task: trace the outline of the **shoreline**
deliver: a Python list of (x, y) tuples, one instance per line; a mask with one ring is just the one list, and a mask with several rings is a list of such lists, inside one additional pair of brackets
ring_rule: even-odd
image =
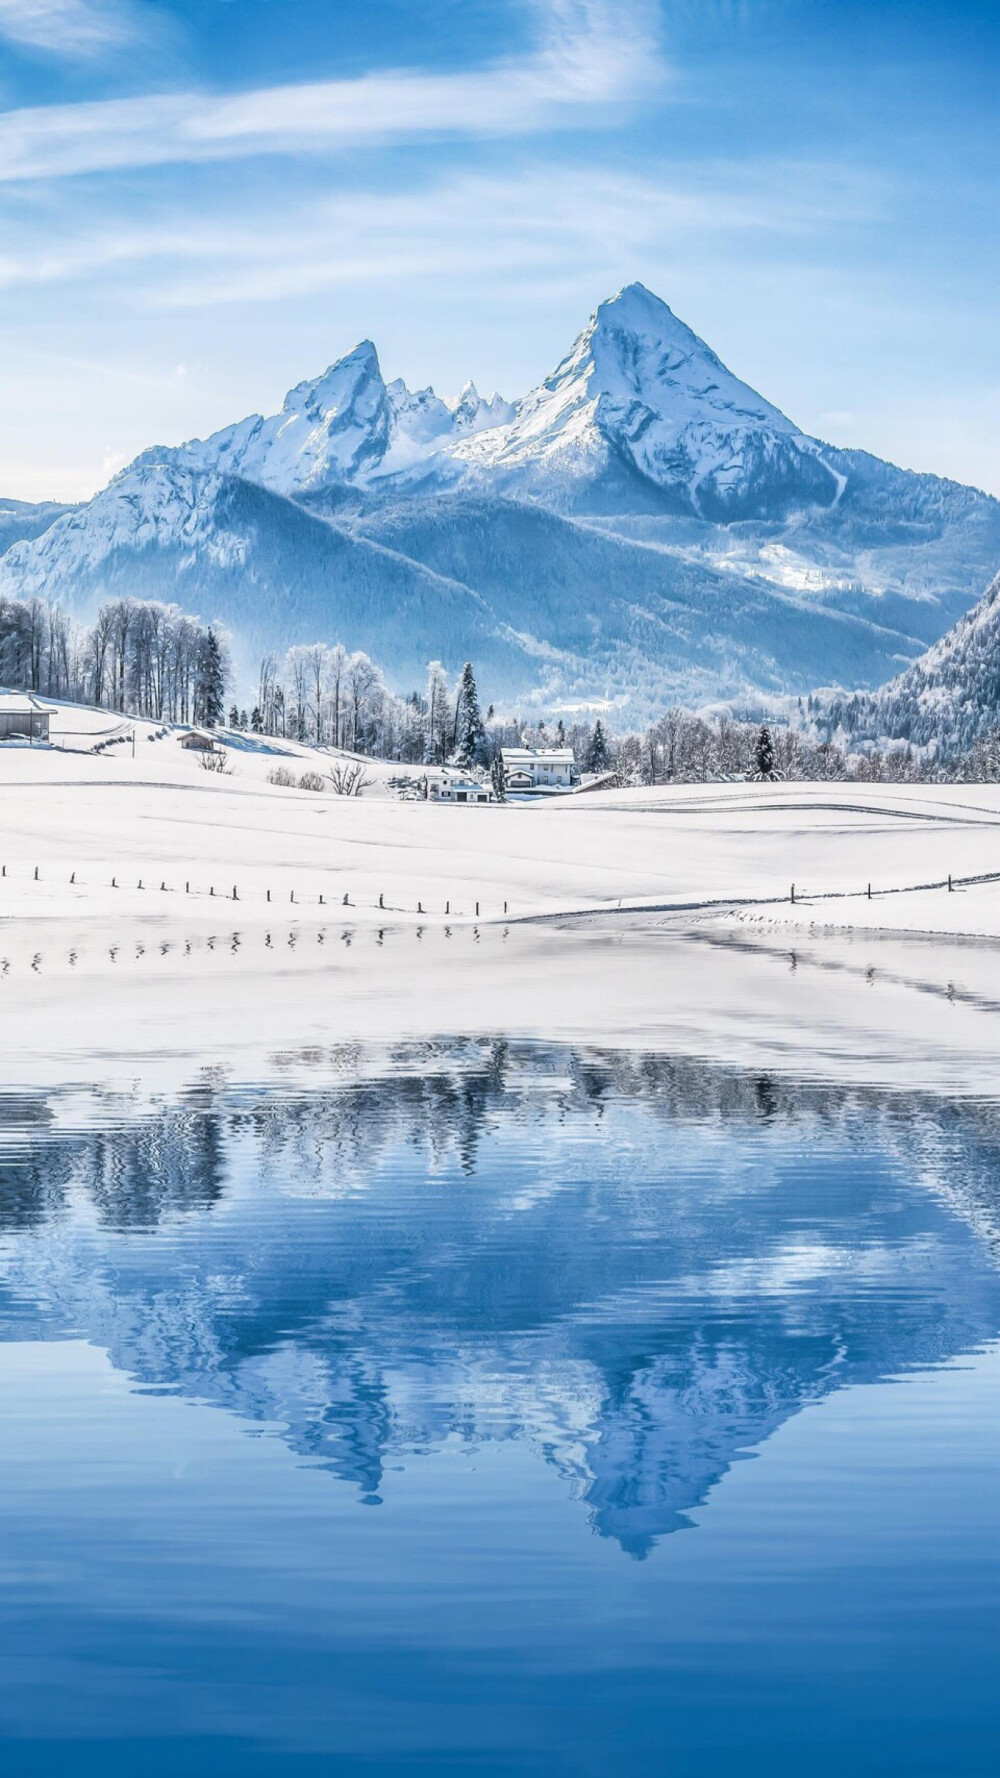
[(83, 934), (62, 921), (24, 922), (3, 932), (0, 967), (0, 1037), (7, 1090), (41, 1081), (116, 1083), (125, 1090), (180, 1090), (210, 1069), (245, 1080), (283, 1079), (289, 1055), (335, 1045), (446, 1040), (490, 1036), (682, 1055), (728, 1067), (793, 1077), (976, 1097), (994, 1094), (1000, 1066), (1000, 946), (957, 936), (744, 928), (720, 919), (680, 924), (625, 917), (557, 925), (420, 927), (389, 922), (381, 929), (345, 920), (276, 922), (267, 931), (229, 921), (208, 932), (162, 918), (95, 923)]

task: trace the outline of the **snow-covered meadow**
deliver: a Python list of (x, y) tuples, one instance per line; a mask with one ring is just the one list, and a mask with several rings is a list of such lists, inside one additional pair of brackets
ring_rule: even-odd
[(398, 800), (388, 785), (400, 767), (374, 764), (360, 799), (269, 784), (275, 765), (326, 772), (331, 756), (287, 743), (233, 745), (227, 774), (208, 773), (173, 733), (136, 723), (136, 741), (89, 751), (116, 728), (114, 717), (57, 709), (51, 747), (0, 748), (0, 1009), (10, 1081), (57, 1057), (64, 1077), (164, 1075), (176, 1086), (209, 1057), (261, 1079), (306, 1048), (370, 1039), (498, 1031), (668, 1048), (766, 1068), (975, 1089), (993, 1076), (1000, 1043), (1000, 786), (718, 785), (588, 793), (506, 806), (460, 807)]
[(0, 748), (0, 1014), (9, 1082), (58, 1065), (60, 1076), (183, 1084), (205, 1064), (237, 1068), (243, 1078), (294, 1072), (295, 1055), (358, 1040), (504, 1033), (669, 1049), (767, 1069), (984, 1091), (1000, 1055), (1000, 786), (862, 786), (851, 784), (717, 784), (597, 791), (521, 804), (461, 807), (400, 799), (389, 783), (407, 768), (368, 762), (366, 792), (357, 798), (269, 783), (269, 772), (328, 773), (334, 756), (287, 742), (229, 738), (226, 773), (207, 772), (177, 733), (70, 706), (55, 706), (52, 747)]
[[(1000, 937), (1000, 885), (961, 881), (1000, 874), (1000, 787), (992, 785), (727, 784), (602, 791), (487, 807), (459, 807), (399, 799), (390, 781), (420, 776), (420, 768), (364, 761), (367, 785), (361, 797), (337, 796), (328, 775), (339, 757), (290, 742), (227, 735), (225, 773), (204, 770), (201, 755), (181, 747), (179, 733), (63, 705), (55, 709), (52, 746), (0, 748), (0, 790), (4, 812), (0, 857), (0, 918), (174, 917), (218, 921), (217, 901), (238, 901), (241, 922), (266, 925), (279, 907), (300, 916), (348, 906), (353, 920), (369, 923), (521, 920), (643, 911), (689, 919), (700, 915), (789, 927), (828, 926)], [(323, 791), (268, 782), (279, 768), (324, 779)], [(94, 741), (135, 730), (135, 736), (94, 753)]]

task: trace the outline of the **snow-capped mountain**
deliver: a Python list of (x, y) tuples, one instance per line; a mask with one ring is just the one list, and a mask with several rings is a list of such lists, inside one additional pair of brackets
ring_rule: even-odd
[(772, 517), (806, 501), (830, 506), (843, 488), (843, 478), (822, 462), (821, 447), (813, 444), (783, 414), (733, 375), (705, 343), (643, 285), (634, 284), (600, 305), (566, 357), (545, 381), (519, 404), (511, 421), (452, 447), (456, 457), (470, 467), (534, 491), (548, 482), (555, 497), (575, 497), (624, 467), (664, 494), (677, 511), (705, 518)]
[[(842, 492), (845, 478), (824, 463), (821, 446), (806, 438), (786, 417), (728, 371), (714, 353), (658, 298), (636, 283), (599, 307), (565, 359), (539, 387), (513, 406), (496, 394), (486, 402), (469, 382), (455, 402), (383, 378), (375, 346), (366, 340), (322, 374), (289, 391), (280, 413), (267, 419), (256, 415), (168, 454), (186, 467), (236, 474), (292, 497), (351, 487), (369, 494), (403, 493), (409, 481), (520, 493), (562, 506), (592, 502), (599, 484), (629, 471), (648, 485), (645, 505), (705, 518), (774, 517), (806, 501), (831, 506)], [(162, 450), (140, 456), (133, 469), (163, 461)]]
[(374, 345), (367, 341), (290, 393), (276, 416), (253, 415), (202, 440), (147, 450), (84, 508), (16, 519), (0, 541), (0, 595), (57, 597), (85, 617), (110, 590), (175, 599), (234, 628), (238, 662), (250, 673), (258, 651), (324, 638), (371, 650), (407, 689), (434, 654), (456, 664), (470, 655), (494, 675), (489, 694), (529, 704), (611, 699), (636, 718), (674, 701), (745, 700), (832, 684), (870, 688), (898, 674), (970, 607), (1000, 565), (1000, 503), (983, 493), (816, 441), (738, 378), (659, 298), (635, 284), (600, 305), (559, 367), (518, 403), (482, 399), (470, 382), (453, 401), (384, 377)]
[(429, 388), (411, 393), (402, 379), (384, 382), (375, 346), (366, 340), (317, 378), (301, 383), (288, 393), (280, 413), (267, 419), (255, 414), (202, 440), (194, 440), (174, 451), (155, 450), (144, 453), (131, 468), (156, 467), (165, 458), (191, 469), (237, 475), (289, 497), (346, 483), (363, 487), (376, 479), (404, 475), (486, 427), (494, 427), (509, 419), (514, 410), (497, 394), (485, 401), (469, 381), (453, 403), (440, 398)]

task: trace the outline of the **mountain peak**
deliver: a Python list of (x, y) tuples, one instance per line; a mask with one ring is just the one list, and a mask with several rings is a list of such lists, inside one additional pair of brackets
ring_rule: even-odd
[(647, 315), (654, 317), (664, 316), (673, 318), (673, 312), (665, 301), (640, 281), (636, 280), (622, 287), (615, 295), (608, 298), (599, 304), (595, 315), (603, 317), (614, 313), (620, 316), (626, 315), (637, 318)]
[(385, 391), (376, 347), (370, 340), (364, 340), (342, 357), (334, 362), (319, 376), (302, 382), (289, 391), (285, 398), (282, 411), (287, 414), (305, 410), (318, 418), (336, 411), (347, 400), (356, 400), (361, 391), (370, 386), (375, 391), (374, 400)]
[(778, 489), (783, 502), (794, 489), (826, 505), (836, 496), (837, 478), (818, 461), (815, 446), (779, 411), (729, 371), (709, 346), (658, 297), (640, 282), (633, 282), (599, 305), (559, 366), (519, 404), (514, 422), (457, 448), (476, 467), (502, 467), (518, 477), (541, 468), (564, 483), (568, 493), (624, 469), (638, 472), (652, 488), (662, 490), (672, 507), (706, 517), (759, 515)]

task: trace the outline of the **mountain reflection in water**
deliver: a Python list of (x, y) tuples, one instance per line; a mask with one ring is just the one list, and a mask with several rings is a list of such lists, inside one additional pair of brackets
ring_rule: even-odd
[(475, 1042), (320, 1052), (285, 1058), (286, 1084), (254, 1090), (208, 1075), (175, 1103), (151, 1106), (112, 1095), (48, 1092), (0, 1098), (0, 1337), (21, 1342), (84, 1339), (137, 1384), (215, 1406), (269, 1431), (377, 1506), (388, 1469), (458, 1441), (472, 1452), (489, 1441), (515, 1441), (559, 1473), (572, 1510), (632, 1557), (647, 1557), (658, 1539), (686, 1525), (719, 1478), (804, 1407), (849, 1384), (876, 1381), (976, 1350), (1000, 1331), (1000, 1115), (993, 1106), (794, 1085), (662, 1057)]

